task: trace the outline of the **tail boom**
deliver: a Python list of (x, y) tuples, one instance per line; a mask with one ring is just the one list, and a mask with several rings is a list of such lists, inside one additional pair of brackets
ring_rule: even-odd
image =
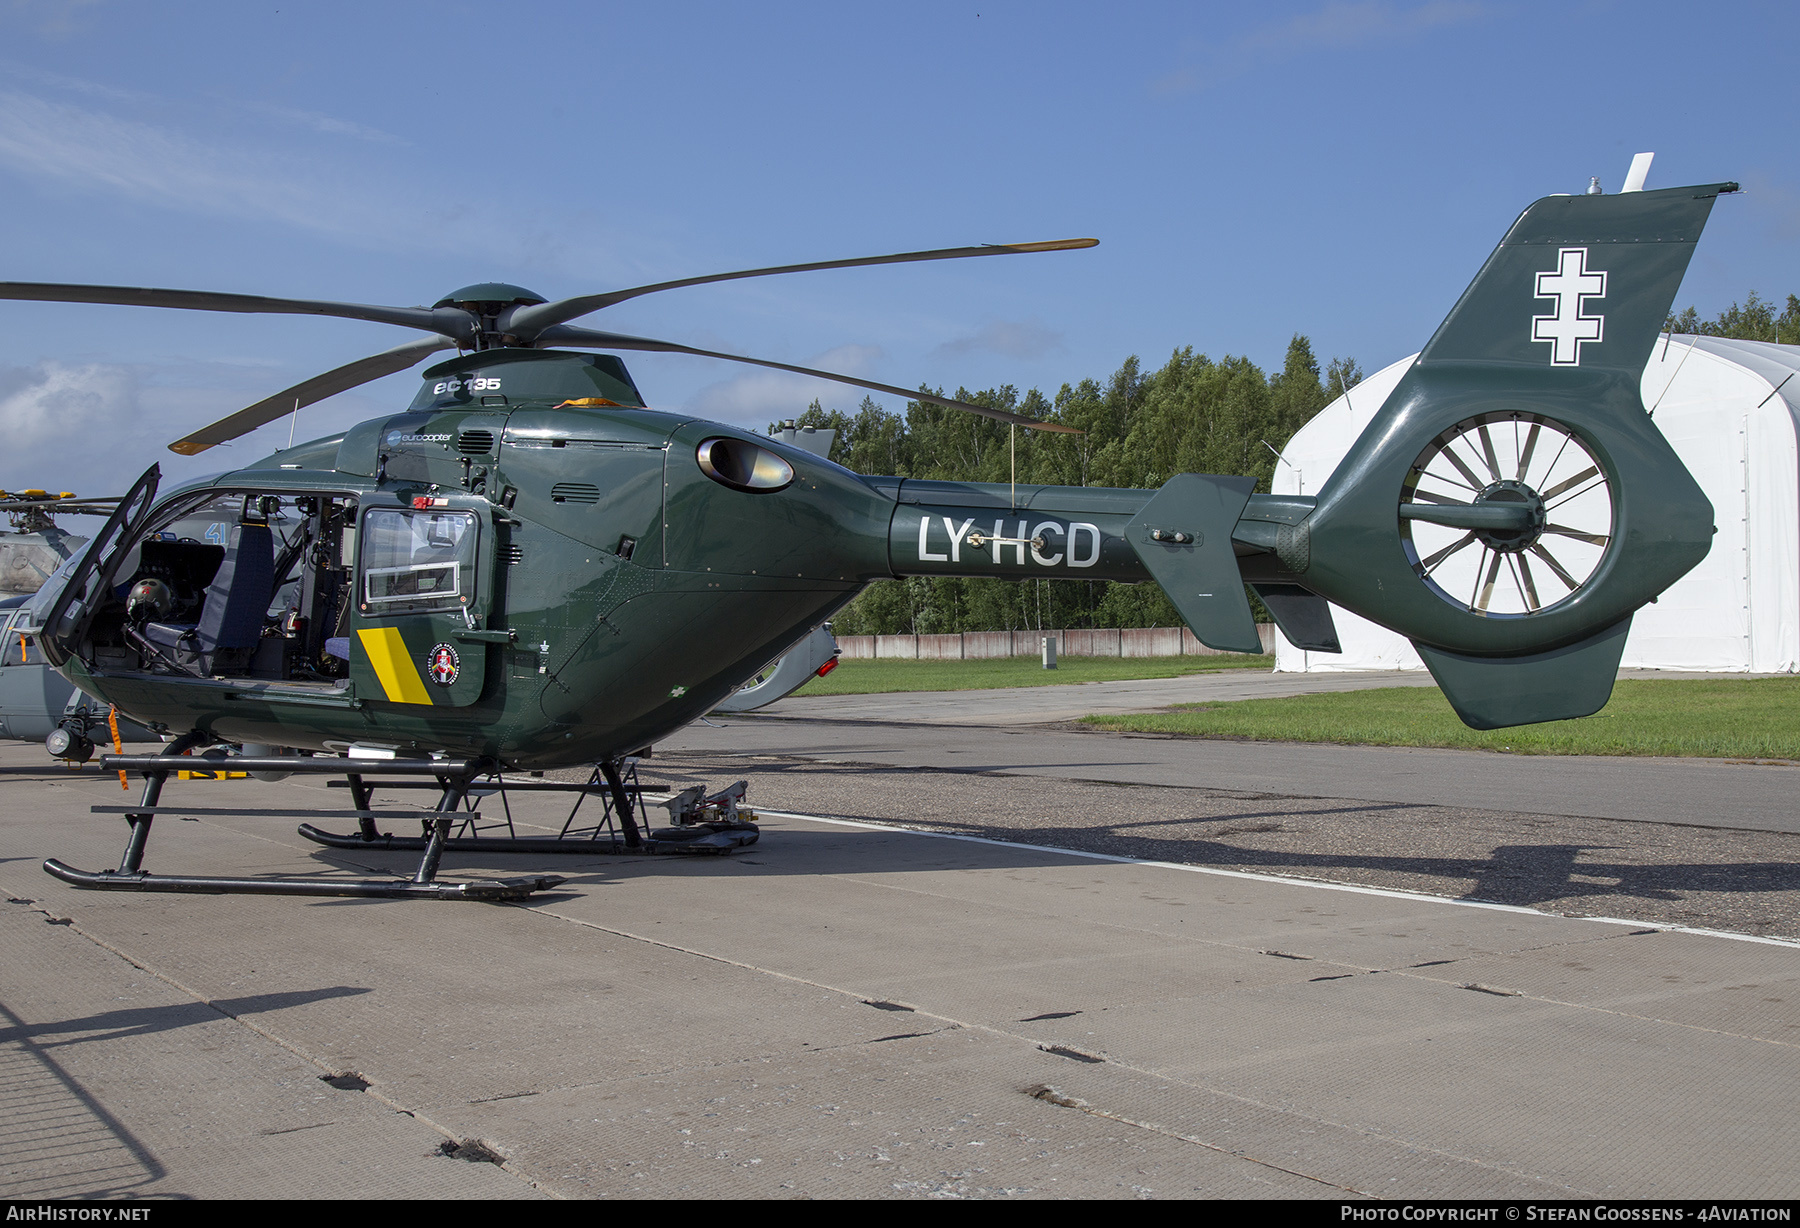
[(1410, 637), (1463, 720), (1479, 729), (1587, 715), (1608, 699), (1632, 614), (1692, 569), (1710, 549), (1714, 509), (1645, 411), (1639, 379), (1715, 199), (1735, 183), (1617, 195), (1544, 198), (1524, 211), (1316, 497), (1253, 495), (1250, 478), (1181, 474), (1157, 491), (882, 480), (897, 500), (888, 542), (892, 574), (1156, 581), (1203, 644), (1236, 651), (1260, 650), (1243, 585), (1254, 587), (1293, 644), (1325, 652), (1339, 649), (1327, 600)]

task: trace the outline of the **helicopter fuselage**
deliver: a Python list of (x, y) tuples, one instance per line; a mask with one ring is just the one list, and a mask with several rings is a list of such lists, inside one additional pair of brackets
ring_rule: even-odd
[[(1128, 522), (1156, 492), (927, 482), (864, 477), (803, 450), (732, 427), (644, 409), (617, 359), (539, 351), (488, 351), (434, 367), (409, 411), (285, 450), (252, 466), (163, 494), (130, 532), (62, 667), (74, 681), (141, 721), (177, 732), (198, 728), (225, 740), (320, 750), (373, 749), (482, 755), (522, 769), (590, 762), (636, 751), (701, 716), (875, 580), (912, 573), (1142, 580), (1150, 577), (1125, 537)], [(251, 553), (253, 540), (272, 556), (248, 647), (210, 646), (192, 639), (202, 605), (226, 599), (217, 586), (230, 552)], [(147, 622), (126, 609), (128, 591), (144, 577), (163, 579), (178, 606)]]
[[(860, 476), (800, 448), (729, 426), (648, 410), (618, 358), (557, 350), (485, 348), (430, 368), (410, 408), (153, 501), (141, 480), (44, 608), (45, 653), (79, 686), (146, 724), (269, 745), (478, 755), (518, 768), (586, 763), (631, 753), (699, 717), (878, 578), (936, 574), (1156, 582), (1201, 642), (1227, 651), (1261, 651), (1244, 585), (1252, 585), (1295, 646), (1338, 651), (1329, 602), (1409, 636), (1464, 722), (1484, 729), (1589, 715), (1609, 697), (1633, 612), (1692, 569), (1710, 548), (1713, 507), (1645, 412), (1641, 374), (1715, 198), (1732, 184), (1600, 197), (1545, 197), (1524, 212), (1316, 496), (1255, 495), (1251, 478), (1177, 473), (1156, 490), (981, 485)], [(1543, 347), (1545, 279), (1588, 257), (1607, 274), (1605, 337), (1565, 358)], [(654, 345), (649, 341), (555, 327), (538, 331), (539, 343)], [(366, 378), (365, 365), (417, 361), (411, 346), (317, 379)], [(181, 524), (223, 514), (226, 541), (198, 541)]]

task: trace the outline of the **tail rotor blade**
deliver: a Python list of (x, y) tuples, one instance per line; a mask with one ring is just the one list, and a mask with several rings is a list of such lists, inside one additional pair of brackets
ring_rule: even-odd
[(169, 445), (170, 450), (183, 455), (194, 455), (211, 447), (237, 438), (261, 426), (328, 397), (413, 366), (434, 352), (455, 347), (453, 341), (441, 336), (431, 336), (364, 358), (311, 378), (198, 430)]
[(1014, 244), (995, 244), (770, 267), (694, 277), (615, 291), (517, 307), (508, 318), (503, 331), (528, 344), (542, 337), (546, 329), (629, 299), (666, 290), (741, 279), (800, 272), (912, 262), (1082, 249), (1098, 245), (1097, 238), (1072, 239)]
[(1048, 432), (1082, 434), (1077, 428), (1043, 421), (1023, 415), (836, 373), (727, 353), (704, 350), (669, 342), (559, 325), (540, 333), (538, 345), (564, 345), (587, 348), (648, 351), (685, 354), (753, 365), (827, 380), (972, 413), (995, 420)]

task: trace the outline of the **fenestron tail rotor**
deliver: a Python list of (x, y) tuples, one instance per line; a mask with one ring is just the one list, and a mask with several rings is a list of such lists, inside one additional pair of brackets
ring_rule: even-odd
[(694, 277), (549, 302), (519, 287), (490, 282), (454, 292), (431, 307), (398, 307), (185, 290), (48, 283), (0, 282), (0, 299), (144, 306), (220, 312), (315, 315), (355, 319), (419, 329), (429, 335), (310, 378), (170, 444), (174, 451), (188, 456), (238, 437), (307, 405), (407, 368), (440, 350), (565, 345), (688, 354), (778, 369), (906, 397), (1036, 429), (1068, 432), (1074, 428), (841, 374), (655, 340), (569, 328), (566, 322), (624, 301), (662, 291), (747, 278), (875, 265), (1081, 249), (1097, 245), (1093, 238), (972, 246), (770, 267)]
[(1600, 462), (1588, 445), (1561, 423), (1539, 414), (1492, 413), (1460, 422), (1434, 439), (1415, 463), (1402, 490), (1399, 512), (1402, 542), (1415, 571), (1442, 600), (1473, 613), (1501, 617), (1534, 615), (1571, 597), (1597, 572), (1613, 538), (1614, 509), (1611, 485)]

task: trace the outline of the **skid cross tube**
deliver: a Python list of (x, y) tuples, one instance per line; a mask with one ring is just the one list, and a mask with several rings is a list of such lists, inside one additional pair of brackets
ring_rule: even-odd
[[(522, 792), (529, 791), (581, 793), (591, 794), (610, 793), (610, 787), (603, 782), (592, 781), (581, 783), (534, 780), (514, 780), (496, 777), (492, 783), (478, 782), (473, 788), (491, 788)], [(669, 792), (669, 786), (661, 784), (642, 785), (626, 782), (623, 787), (629, 794)], [(388, 789), (426, 789), (437, 787), (429, 782), (393, 781), (383, 783), (381, 787)], [(328, 782), (328, 787), (347, 787), (336, 780)]]
[[(398, 820), (417, 819), (427, 823), (438, 815), (435, 810), (420, 808), (409, 810), (365, 810), (355, 809), (333, 810), (277, 808), (197, 807), (164, 806), (160, 804), (149, 810), (141, 806), (90, 806), (90, 813), (122, 815), (141, 813), (150, 813), (188, 818), (218, 817), (222, 816), (292, 818), (364, 818)], [(480, 811), (458, 812), (458, 820), (481, 818)]]
[[(46, 873), (81, 889), (204, 894), (254, 894), (372, 898), (420, 898), (501, 901), (522, 899), (563, 883), (562, 877), (545, 875), (489, 882), (443, 883), (435, 881), (442, 855), (450, 845), (447, 832), (474, 780), (495, 770), (488, 760), (357, 760), (320, 757), (192, 757), (184, 753), (213, 739), (195, 730), (170, 743), (159, 756), (104, 756), (105, 769), (141, 772), (147, 779), (139, 805), (124, 814), (131, 828), (119, 870), (94, 873), (74, 868), (53, 858), (42, 863)], [(232, 769), (345, 775), (352, 789), (361, 829), (368, 837), (377, 838), (369, 805), (372, 789), (364, 776), (432, 777), (441, 794), (435, 810), (414, 812), (422, 818), (426, 835), (414, 842), (424, 853), (412, 878), (390, 881), (317, 879), (247, 878), (149, 874), (141, 868), (150, 827), (159, 806), (163, 786), (171, 772), (190, 768), (221, 769), (228, 763)], [(182, 808), (169, 807), (163, 813), (179, 813)], [(370, 841), (354, 840), (366, 848)]]
[[(362, 776), (418, 776), (431, 777), (474, 776), (482, 774), (488, 765), (482, 759), (359, 759), (328, 756), (232, 756), (228, 757), (192, 756), (180, 763), (170, 763), (171, 750), (167, 747), (161, 755), (106, 755), (102, 760), (104, 769), (148, 773), (166, 773), (178, 769), (201, 770), (261, 771), (342, 776), (348, 776), (356, 787)], [(170, 748), (182, 744), (179, 740), (169, 744)]]
[[(504, 799), (508, 791), (578, 794), (577, 800), (559, 835), (552, 837), (446, 837), (443, 851), (544, 855), (645, 855), (668, 854), (707, 855), (728, 854), (757, 841), (759, 834), (753, 824), (698, 824), (646, 833), (639, 828), (629, 808), (620, 811), (620, 799), (651, 792), (662, 792), (667, 786), (645, 785), (627, 779), (614, 765), (614, 782), (603, 781), (604, 769), (598, 766), (586, 782), (508, 780), (497, 772), (471, 781), (469, 791), (493, 789)], [(428, 830), (417, 838), (377, 832), (372, 818), (363, 820), (357, 834), (347, 835), (326, 831), (305, 822), (297, 831), (302, 837), (328, 847), (347, 850), (426, 851), (434, 834)], [(587, 838), (568, 834), (581, 804), (589, 795), (600, 795), (609, 805), (608, 819)], [(395, 780), (351, 785), (360, 809), (366, 809), (375, 787), (414, 790), (439, 787), (433, 782)], [(610, 827), (611, 812), (621, 812), (621, 835), (601, 837)], [(345, 787), (334, 780), (327, 787)]]
[[(725, 854), (755, 842), (758, 832), (748, 824), (732, 829), (719, 829), (712, 825), (698, 824), (688, 829), (666, 829), (650, 836), (642, 836), (637, 846), (628, 846), (622, 838), (610, 840), (548, 837), (449, 837), (443, 841), (443, 852), (475, 852), (493, 854), (584, 855)], [(347, 850), (414, 851), (426, 849), (430, 841), (423, 837), (406, 837), (383, 833), (367, 840), (360, 834), (343, 835), (325, 831), (304, 823), (297, 830), (303, 838), (328, 847)]]

